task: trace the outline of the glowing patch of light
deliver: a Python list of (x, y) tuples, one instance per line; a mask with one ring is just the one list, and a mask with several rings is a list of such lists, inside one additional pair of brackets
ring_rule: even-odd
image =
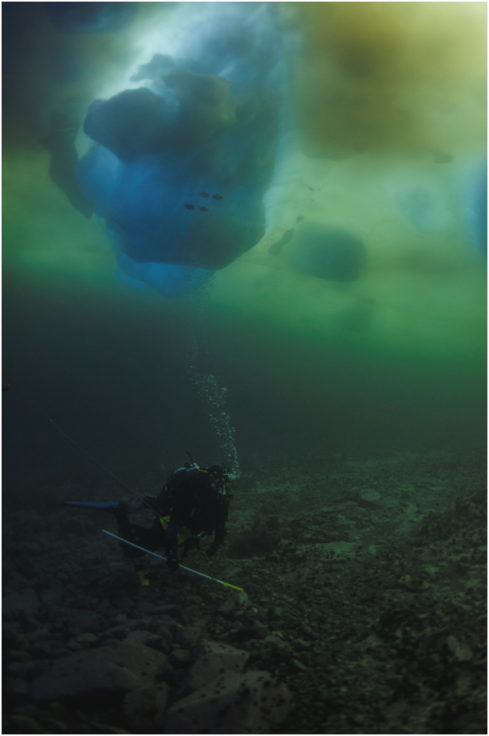
[[(134, 24), (134, 28), (127, 31), (125, 42), (130, 50), (130, 63), (118, 66), (117, 71), (110, 75), (104, 75), (99, 87), (95, 89), (93, 99), (107, 99), (125, 90), (152, 86), (151, 80), (131, 80), (142, 65), (150, 62), (155, 54), (192, 58), (198, 40), (226, 23), (234, 16), (243, 24), (242, 3), (196, 2), (178, 4), (170, 9), (164, 7), (158, 8), (155, 2), (148, 17)], [(86, 153), (94, 142), (80, 129), (76, 137), (76, 147), (80, 157)], [(246, 14), (250, 25), (254, 25), (258, 28), (265, 9), (261, 3), (257, 3), (256, 12)], [(219, 74), (225, 76), (226, 69), (220, 69)]]

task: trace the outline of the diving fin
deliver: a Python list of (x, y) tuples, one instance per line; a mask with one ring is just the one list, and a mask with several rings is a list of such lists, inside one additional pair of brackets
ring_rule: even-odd
[(65, 505), (75, 506), (76, 507), (93, 509), (107, 511), (113, 511), (117, 510), (121, 508), (121, 503), (118, 501), (107, 501), (103, 502), (89, 501), (64, 501)]
[(153, 509), (155, 499), (149, 496), (145, 497), (142, 496), (137, 498), (131, 503), (116, 501), (65, 501), (64, 504), (76, 507), (113, 512), (135, 513), (145, 507)]

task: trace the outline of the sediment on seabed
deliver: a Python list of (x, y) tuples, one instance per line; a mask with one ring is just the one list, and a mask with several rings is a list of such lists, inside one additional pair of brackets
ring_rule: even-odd
[[(125, 563), (118, 545), (100, 533), (100, 515), (64, 509), (48, 497), (40, 526), (39, 508), (7, 507), (4, 531), (4, 733), (481, 733), (485, 731), (486, 541), (485, 459), (482, 455), (407, 454), (361, 461), (338, 459), (325, 470), (312, 466), (245, 472), (235, 490), (226, 548), (213, 561), (197, 550), (187, 557), (186, 564), (245, 588), (246, 596), (154, 563), (150, 568), (151, 587), (140, 587), (131, 565)], [(59, 499), (73, 493), (73, 487), (54, 490)]]

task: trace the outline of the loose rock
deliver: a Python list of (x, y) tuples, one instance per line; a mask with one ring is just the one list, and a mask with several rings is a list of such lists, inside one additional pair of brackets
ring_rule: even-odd
[(269, 733), (272, 726), (277, 726), (286, 718), (292, 707), (292, 700), (288, 688), (280, 683), (266, 671), (253, 670), (243, 674), (224, 674), (186, 697), (176, 702), (168, 711), (164, 721), (164, 727), (167, 733)]
[(184, 682), (182, 692), (189, 693), (203, 687), (211, 680), (225, 673), (236, 673), (242, 672), (249, 658), (249, 654), (245, 651), (221, 643), (209, 641), (205, 641), (193, 652), (197, 655), (197, 660), (190, 670)]
[(55, 700), (63, 697), (98, 692), (127, 692), (146, 684), (151, 684), (156, 676), (167, 669), (167, 659), (165, 655), (143, 645), (137, 646), (126, 644), (120, 644), (113, 646), (104, 646), (75, 653), (54, 662), (51, 668), (39, 676), (34, 682), (32, 688), (32, 697), (37, 700)]

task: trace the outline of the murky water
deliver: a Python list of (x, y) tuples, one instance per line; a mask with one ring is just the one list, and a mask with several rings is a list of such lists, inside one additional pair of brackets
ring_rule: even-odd
[[(120, 437), (106, 430), (102, 454), (114, 443), (143, 465), (177, 461), (178, 449), (191, 443), (195, 453), (220, 454), (217, 443), (205, 438), (205, 412), (183, 373), (190, 345), (197, 344), (203, 371), (213, 372), (227, 389), (244, 462), (253, 464), (253, 456), (339, 448), (347, 452), (484, 443), (485, 310), (484, 209), (485, 103), (483, 5), (367, 5), (360, 10), (347, 4), (279, 5), (143, 4), (104, 15), (13, 4), (5, 6), (4, 203), (5, 381), (12, 385), (4, 406), (13, 412), (8, 435), (15, 432), (15, 404), (24, 400), (59, 411), (62, 424), (88, 445), (99, 431), (133, 412)], [(162, 144), (136, 127), (116, 131), (114, 121), (98, 121), (118, 152), (144, 138), (146, 149), (123, 160), (117, 192), (106, 181), (117, 155), (82, 132), (90, 104), (137, 88), (166, 100), (169, 115), (187, 105), (188, 138), (174, 140), (172, 128)], [(227, 267), (216, 270), (200, 288), (191, 261), (220, 260), (213, 238), (228, 242)], [(171, 293), (177, 279), (182, 293), (172, 298), (155, 290), (167, 253), (165, 238), (171, 242), (179, 276), (167, 272), (166, 291)], [(108, 154), (89, 170), (92, 184), (85, 183), (76, 164), (94, 144)], [(131, 81), (158, 54), (176, 57), (172, 78), (164, 65)], [(212, 177), (223, 190), (223, 202), (201, 197)], [(181, 205), (192, 198), (215, 204), (197, 215)], [(264, 145), (269, 159), (265, 170), (245, 159), (261, 154)], [(191, 240), (196, 256), (178, 252), (179, 242)], [(143, 221), (146, 215), (159, 233), (155, 244)], [(254, 234), (242, 229), (245, 219), (257, 220)], [(191, 216), (201, 218), (191, 236), (186, 229)], [(216, 79), (227, 80), (225, 90), (209, 90)], [(213, 162), (204, 161), (202, 151), (211, 149)], [(183, 92), (175, 99), (178, 73)], [(231, 252), (240, 236), (244, 245)], [(196, 412), (201, 425), (188, 419)]]
[(8, 508), (43, 505), (43, 499), (64, 497), (71, 487), (100, 498), (105, 487), (120, 494), (105, 471), (113, 471), (130, 487), (148, 492), (190, 452), (202, 463), (224, 462), (246, 474), (286, 470), (292, 480), (310, 471), (326, 473), (344, 460), (369, 462), (398, 453), (484, 453), (486, 446), (486, 87), (485, 3), (4, 3), (3, 8), (3, 266), (4, 498)]

